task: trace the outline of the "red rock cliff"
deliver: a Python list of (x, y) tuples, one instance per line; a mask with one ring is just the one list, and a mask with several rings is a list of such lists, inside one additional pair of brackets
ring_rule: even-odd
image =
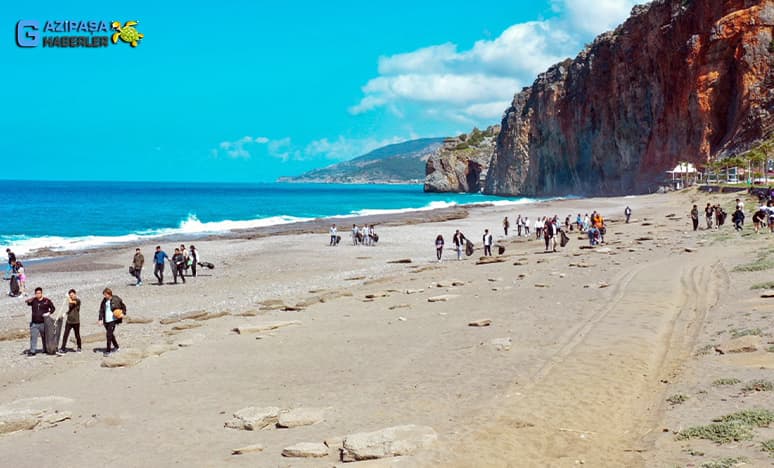
[(505, 195), (594, 194), (616, 194), (648, 191), (664, 179), (665, 172), (681, 161), (699, 163), (743, 151), (774, 130), (774, 40), (774, 0), (658, 0), (648, 5), (635, 7), (630, 18), (615, 31), (601, 35), (575, 59), (555, 65), (515, 97), (502, 122), (502, 126), (484, 184), (486, 193)]

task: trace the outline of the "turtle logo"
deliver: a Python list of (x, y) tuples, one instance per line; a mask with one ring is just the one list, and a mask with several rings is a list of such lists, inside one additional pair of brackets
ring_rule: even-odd
[(122, 27), (120, 22), (115, 21), (111, 23), (111, 29), (116, 31), (112, 36), (112, 41), (115, 45), (119, 38), (124, 42), (129, 43), (132, 47), (136, 47), (141, 39), (144, 38), (144, 34), (138, 32), (134, 27), (139, 22), (135, 21), (127, 21)]

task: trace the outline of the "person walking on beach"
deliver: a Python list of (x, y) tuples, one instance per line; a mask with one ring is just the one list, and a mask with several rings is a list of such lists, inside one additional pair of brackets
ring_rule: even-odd
[(709, 230), (713, 228), (713, 225), (714, 209), (709, 202), (706, 206), (705, 209), (705, 216), (707, 228)]
[(43, 289), (38, 286), (35, 290), (35, 296), (27, 300), (26, 304), (31, 307), (30, 336), (30, 344), (28, 354), (29, 357), (34, 357), (37, 353), (37, 342), (39, 335), (45, 349), (45, 317), (54, 313), (55, 307), (51, 300), (43, 296)]
[(8, 269), (9, 276), (13, 269), (13, 267), (16, 261), (16, 255), (12, 252), (10, 248), (6, 248), (6, 252), (8, 260)]
[(528, 238), (530, 234), (530, 225), (529, 218), (525, 216), (523, 219), (524, 231), (524, 237), (526, 237)]
[(765, 227), (765, 221), (767, 217), (767, 211), (762, 207), (756, 211), (753, 215), (752, 219), (755, 233), (758, 234), (760, 229)]
[(545, 251), (549, 253), (549, 248), (551, 248), (553, 252), (556, 252), (556, 226), (552, 219), (546, 219), (543, 229), (543, 232), (545, 244)]
[(180, 251), (183, 256), (184, 260), (184, 272), (187, 271), (190, 265), (189, 257), (188, 252), (185, 245), (181, 243), (180, 247)]
[(335, 246), (337, 243), (337, 229), (335, 224), (333, 224), (330, 229), (329, 231), (330, 235), (330, 241), (329, 246)]
[(436, 238), (435, 242), (436, 252), (437, 259), (439, 263), (442, 261), (442, 255), (443, 253), (444, 241), (443, 237), (440, 233)]
[(518, 215), (516, 221), (517, 236), (520, 237), (521, 237), (522, 233), (523, 223), (521, 215)]
[(102, 354), (106, 356), (119, 351), (119, 345), (115, 337), (115, 328), (118, 324), (122, 323), (122, 319), (126, 312), (126, 306), (120, 297), (113, 295), (111, 288), (105, 288), (103, 291), (103, 298), (99, 310), (98, 323), (105, 326), (106, 334), (106, 351)]
[(356, 224), (353, 224), (351, 234), (354, 247), (355, 245), (356, 247), (359, 243), (358, 236), (359, 238), (359, 230)]
[(184, 275), (185, 263), (185, 258), (179, 248), (176, 248), (173, 255), (172, 260), (171, 258), (172, 265), (174, 284), (176, 284), (179, 276), (185, 285), (186, 280)]
[(697, 231), (698, 230), (699, 222), (699, 213), (698, 208), (696, 204), (694, 204), (690, 213), (693, 226), (693, 231)]
[(508, 217), (504, 217), (503, 224), (504, 234), (507, 238), (508, 235), (508, 231), (510, 226), (510, 223)]
[(457, 229), (453, 237), (453, 242), (457, 255), (457, 259), (458, 261), (462, 259), (463, 250), (465, 245), (466, 239), (464, 235)]
[(26, 289), (27, 277), (24, 265), (18, 259), (15, 263), (15, 267), (14, 271), (17, 277), (17, 278), (22, 296), (27, 296)]
[(734, 224), (734, 227), (736, 231), (740, 231), (744, 228), (742, 226), (744, 221), (744, 217), (745, 217), (743, 212), (738, 206), (732, 216), (732, 220)]
[(630, 221), (630, 219), (632, 212), (631, 208), (628, 206), (626, 206), (625, 211), (626, 221), (624, 221), (628, 224)]
[(165, 266), (165, 262), (169, 259), (168, 255), (162, 250), (160, 246), (156, 246), (154, 257), (154, 274), (158, 281), (159, 286), (163, 284), (163, 279)]
[(194, 245), (190, 246), (189, 262), (192, 272), (191, 270), (192, 277), (197, 277), (197, 265), (199, 261), (199, 256), (198, 251)]
[(68, 293), (67, 302), (68, 306), (67, 319), (65, 326), (64, 334), (60, 350), (61, 354), (66, 352), (66, 347), (71, 329), (75, 335), (77, 347), (76, 352), (82, 352), (82, 342), (80, 334), (80, 311), (81, 301), (74, 289), (70, 289)]
[(580, 213), (578, 213), (576, 219), (576, 226), (579, 232), (582, 232), (582, 218)]
[(492, 256), (491, 249), (493, 241), (492, 236), (489, 232), (490, 231), (486, 228), (483, 235), (484, 255), (485, 256)]
[(137, 280), (135, 286), (142, 286), (141, 272), (144, 265), (144, 257), (141, 252), (140, 248), (136, 248), (132, 263), (134, 275)]

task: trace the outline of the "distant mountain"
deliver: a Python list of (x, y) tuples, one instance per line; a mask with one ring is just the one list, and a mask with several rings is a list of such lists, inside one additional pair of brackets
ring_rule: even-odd
[(425, 176), (425, 169), (427, 158), (442, 146), (444, 138), (424, 138), (386, 146), (374, 150), (366, 154), (347, 161), (311, 171), (295, 177), (281, 177), (277, 182), (351, 183), (423, 183)]

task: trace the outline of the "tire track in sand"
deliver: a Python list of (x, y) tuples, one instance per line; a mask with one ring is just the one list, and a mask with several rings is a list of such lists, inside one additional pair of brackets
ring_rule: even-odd
[(660, 381), (673, 373), (689, 355), (706, 313), (717, 301), (718, 284), (723, 282), (722, 267), (702, 259), (676, 256), (635, 266), (619, 276), (607, 297), (607, 305), (586, 320), (569, 329), (561, 338), (562, 346), (533, 374), (533, 378), (525, 385), (515, 387), (484, 425), (468, 430), (457, 440), (422, 461), (435, 466), (504, 466), (576, 466), (579, 461), (591, 466), (637, 466), (643, 463), (640, 455), (642, 435), (657, 422), (665, 387)]

